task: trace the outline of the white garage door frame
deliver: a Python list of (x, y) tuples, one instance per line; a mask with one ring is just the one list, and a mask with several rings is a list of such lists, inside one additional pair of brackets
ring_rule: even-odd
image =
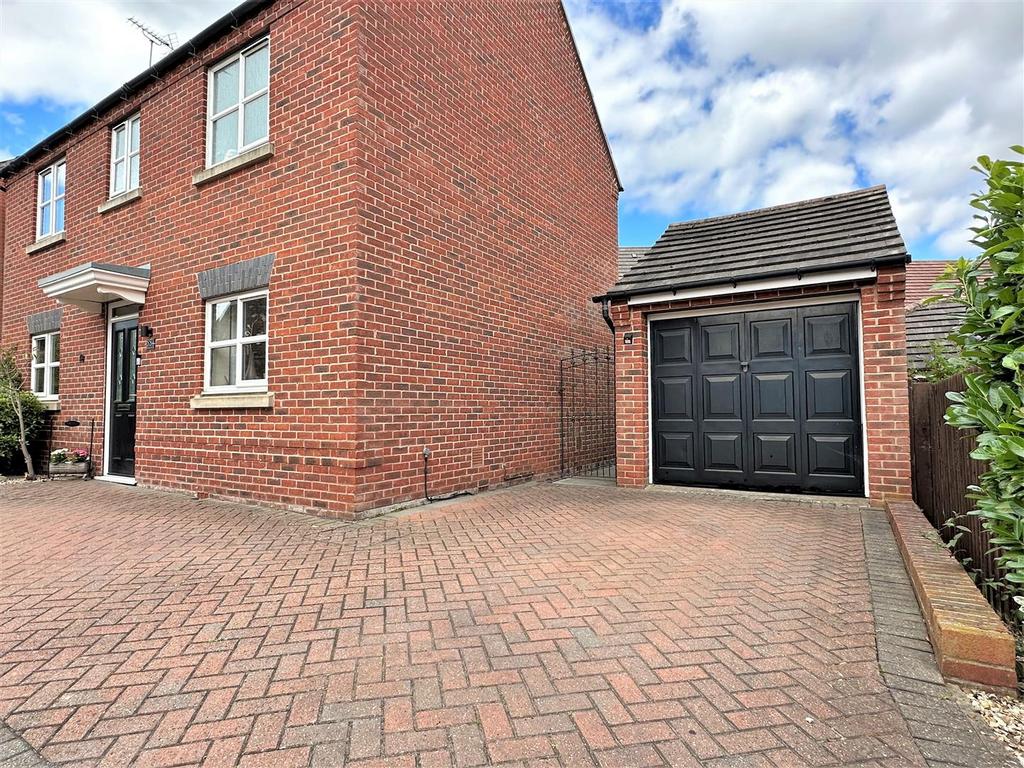
[(653, 369), (651, 324), (659, 321), (695, 317), (811, 306), (818, 306), (836, 303), (854, 303), (856, 307), (858, 346), (859, 394), (860, 398), (863, 475), (863, 499), (870, 496), (870, 474), (868, 460), (868, 442), (867, 435), (868, 413), (866, 409), (865, 389), (863, 320), (860, 295), (856, 291), (812, 297), (786, 300), (741, 303), (687, 310), (651, 312), (646, 315), (645, 337), (647, 346), (647, 387), (648, 401), (647, 416), (648, 458), (648, 484), (654, 484), (653, 458), (653, 386), (651, 373)]

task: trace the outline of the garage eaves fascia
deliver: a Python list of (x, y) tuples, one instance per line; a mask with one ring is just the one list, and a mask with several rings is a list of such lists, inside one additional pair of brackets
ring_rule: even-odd
[(833, 264), (816, 267), (807, 267), (800, 270), (789, 269), (769, 271), (741, 277), (734, 280), (722, 280), (718, 278), (712, 278), (700, 280), (686, 280), (635, 290), (610, 291), (592, 298), (593, 303), (628, 300), (634, 297), (665, 293), (673, 293), (696, 288), (729, 287), (736, 289), (747, 283), (790, 277), (798, 281), (805, 275), (844, 271), (855, 268), (869, 268), (873, 271), (882, 266), (909, 263), (912, 257), (908, 254), (889, 257), (853, 260), (840, 266)]
[(0, 179), (9, 178), (40, 157), (56, 149), (59, 142), (73, 138), (78, 131), (94, 121), (103, 119), (105, 113), (173, 69), (189, 57), (197, 55), (202, 49), (264, 8), (271, 5), (276, 0), (246, 0), (171, 52), (166, 56), (74, 119), (24, 152), (0, 167)]

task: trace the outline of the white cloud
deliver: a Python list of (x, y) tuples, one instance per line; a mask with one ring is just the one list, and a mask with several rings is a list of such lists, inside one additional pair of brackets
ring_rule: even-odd
[(823, 196), (854, 188), (856, 181), (856, 171), (850, 165), (807, 156), (798, 151), (783, 156), (773, 155), (771, 165), (774, 169), (762, 194), (761, 202), (765, 205), (775, 205), (813, 197)]
[[(238, 0), (120, 0), (68, 2), (64, 0), (1, 0), (0, 5), (0, 102), (27, 102), (41, 99), (64, 105), (92, 105), (149, 66), (149, 44), (140, 32), (126, 21), (132, 15), (161, 34), (174, 33), (182, 43), (236, 5)], [(167, 52), (158, 46), (154, 54), (154, 60)]]
[(717, 214), (848, 190), (864, 184), (886, 183), (902, 230), (908, 239), (933, 240), (940, 253), (963, 254), (970, 214), (966, 198), (979, 184), (969, 169), (978, 154), (1002, 155), (1024, 135), (1024, 6), (1018, 2), (869, 3), (846, 0), (826, 2), (720, 2), (716, 0), (664, 0), (659, 18), (646, 28), (625, 23), (594, 0), (569, 0), (568, 10), (624, 185), (626, 209), (672, 215)]

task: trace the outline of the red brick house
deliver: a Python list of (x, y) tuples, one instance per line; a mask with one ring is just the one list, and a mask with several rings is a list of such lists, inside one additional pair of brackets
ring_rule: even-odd
[(96, 469), (103, 478), (349, 516), (424, 496), (435, 495), (551, 475), (558, 470), (557, 360), (572, 348), (606, 343), (608, 331), (591, 297), (615, 281), (618, 181), (563, 10), (557, 1), (520, 3), (299, 0), (249, 0), (86, 113), (6, 166), (1, 342), (19, 346), (33, 387), (57, 413), (55, 445), (79, 448), (83, 432), (60, 426), (68, 419), (97, 423)]
[(617, 482), (624, 487), (659, 483), (871, 497), (874, 501), (911, 498), (904, 312), (905, 267), (909, 257), (893, 217), (884, 187), (873, 188), (756, 211), (672, 225), (599, 300), (614, 327), (616, 360)]

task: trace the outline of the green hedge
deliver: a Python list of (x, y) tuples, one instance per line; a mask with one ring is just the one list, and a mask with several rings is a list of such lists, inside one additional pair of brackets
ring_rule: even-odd
[[(1004, 586), (1020, 606), (1024, 606), (1024, 412), (1024, 163), (1011, 160), (993, 160), (983, 155), (974, 169), (984, 174), (987, 188), (973, 197), (971, 204), (978, 212), (972, 242), (983, 251), (975, 260), (960, 259), (947, 273), (944, 284), (953, 291), (953, 299), (965, 308), (964, 324), (952, 335), (967, 370), (965, 392), (946, 395), (953, 403), (946, 413), (946, 422), (977, 435), (973, 457), (988, 463), (989, 469), (970, 490), (978, 506), (971, 513), (978, 516), (997, 550), (1000, 565), (1007, 571)], [(1024, 147), (1014, 146), (1011, 150), (1024, 155)]]

